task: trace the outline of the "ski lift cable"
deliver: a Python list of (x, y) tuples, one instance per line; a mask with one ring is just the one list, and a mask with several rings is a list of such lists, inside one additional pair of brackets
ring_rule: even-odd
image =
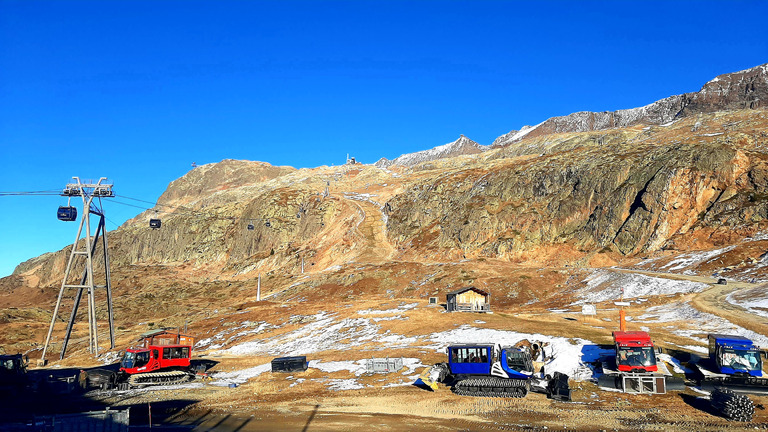
[(57, 191), (25, 191), (27, 192), (21, 191), (4, 191), (0, 192), (0, 196), (59, 196), (61, 192)]
[[(148, 210), (153, 210), (157, 211), (156, 207), (162, 207), (170, 209), (173, 213), (178, 214), (182, 214), (202, 216), (208, 216), (214, 218), (225, 219), (230, 220), (234, 220), (237, 218), (225, 218), (214, 216), (209, 216), (213, 214), (211, 213), (192, 209), (187, 207), (181, 206), (175, 206), (164, 204), (154, 202), (130, 197), (123, 195), (114, 195), (118, 197), (154, 205), (152, 208), (146, 208)], [(146, 207), (138, 207), (140, 208), (144, 208)]]
[(115, 226), (115, 228), (119, 228), (120, 226), (115, 222), (105, 216), (104, 217), (106, 220), (108, 222)]
[[(233, 221), (240, 220), (236, 217), (232, 217), (218, 216), (211, 212), (207, 212), (189, 209), (181, 206), (176, 207), (167, 205), (158, 204), (159, 206), (171, 209), (174, 215), (183, 215), (197, 217), (204, 217), (210, 219)], [(155, 208), (149, 208), (112, 199), (111, 202), (117, 203), (126, 206), (128, 206), (145, 210), (151, 210), (156, 213), (159, 211)], [(138, 201), (153, 204), (150, 202), (133, 198), (129, 198)], [(130, 197), (120, 196), (122, 198), (128, 198)]]
[[(114, 197), (140, 202), (153, 205), (153, 207), (149, 207), (132, 204), (111, 198), (110, 202), (143, 210), (153, 210), (157, 211), (156, 207), (163, 207), (177, 215), (183, 215), (203, 217), (220, 220), (236, 221), (240, 219), (236, 217), (227, 217), (216, 215), (212, 212), (208, 212), (191, 209), (183, 206), (174, 206), (126, 196), (115, 194)], [(53, 190), (25, 191), (0, 191), (0, 196), (61, 196), (61, 192), (58, 188)], [(248, 218), (249, 221), (260, 220), (264, 218)], [(119, 227), (120, 226), (111, 221), (110, 222)]]

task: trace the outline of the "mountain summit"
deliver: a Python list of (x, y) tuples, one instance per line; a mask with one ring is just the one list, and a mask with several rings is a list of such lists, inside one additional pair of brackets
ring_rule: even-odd
[(392, 165), (413, 166), (425, 162), (446, 158), (464, 155), (476, 154), (484, 151), (489, 147), (483, 146), (468, 138), (462, 134), (456, 141), (449, 143), (427, 150), (402, 155), (393, 160), (383, 158), (376, 162), (375, 166), (382, 168), (388, 167)]

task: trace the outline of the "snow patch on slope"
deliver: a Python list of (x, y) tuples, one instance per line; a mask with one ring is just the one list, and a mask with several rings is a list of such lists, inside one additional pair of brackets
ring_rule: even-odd
[(683, 254), (676, 259), (669, 262), (660, 268), (674, 271), (683, 270), (706, 262), (735, 248), (735, 246), (729, 246), (724, 248), (703, 252), (695, 252)]
[(371, 319), (365, 318), (348, 318), (337, 321), (335, 314), (322, 311), (310, 317), (310, 322), (299, 329), (291, 332), (262, 340), (255, 340), (239, 344), (217, 352), (230, 355), (301, 355), (330, 350), (343, 350), (373, 342), (386, 342), (386, 348), (406, 347), (415, 342), (415, 338), (391, 333), (389, 330), (382, 332), (380, 326)]
[(577, 291), (576, 296), (580, 299), (571, 304), (598, 303), (606, 301), (615, 301), (621, 299), (623, 290), (623, 298), (627, 299), (652, 296), (670, 295), (684, 293), (700, 292), (707, 288), (707, 284), (695, 282), (674, 280), (637, 274), (617, 272), (606, 270), (599, 270), (590, 274), (584, 281), (587, 285)]
[(390, 161), (383, 158), (376, 163), (375, 166), (383, 168), (393, 165), (412, 166), (425, 162), (462, 155), (480, 153), (488, 149), (488, 146), (483, 146), (462, 135), (459, 139), (453, 142), (438, 146), (431, 149), (402, 155)]
[(667, 326), (672, 333), (692, 339), (703, 344), (707, 343), (706, 334), (715, 333), (739, 335), (750, 339), (758, 345), (764, 347), (768, 347), (768, 337), (736, 325), (727, 320), (716, 315), (700, 311), (691, 306), (688, 302), (674, 302), (669, 304), (649, 308), (645, 314), (635, 318), (633, 322), (654, 323), (662, 323), (680, 321), (685, 322), (688, 328), (681, 329), (676, 326)]
[(764, 286), (760, 286), (752, 289), (736, 291), (731, 293), (726, 297), (726, 301), (730, 303), (741, 307), (754, 314), (764, 317), (768, 317), (768, 287)]

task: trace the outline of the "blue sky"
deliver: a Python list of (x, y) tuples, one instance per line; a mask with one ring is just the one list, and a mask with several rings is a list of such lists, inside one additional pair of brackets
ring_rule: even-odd
[[(363, 1), (0, 1), (0, 191), (60, 190), (73, 176), (88, 178), (109, 177), (117, 194), (154, 202), (171, 181), (185, 174), (193, 161), (203, 165), (228, 158), (266, 161), (273, 164), (309, 167), (343, 163), (347, 153), (366, 163), (444, 144), (463, 134), (482, 144), (489, 144), (500, 134), (556, 116), (583, 110), (602, 111), (640, 106), (671, 95), (695, 90), (715, 76), (768, 62), (768, 27), (759, 24), (768, 11), (768, 1), (681, 2)], [(16, 264), (45, 252), (58, 250), (74, 240), (76, 224), (57, 221), (55, 211), (65, 200), (59, 197), (1, 196), (0, 277), (11, 273)], [(105, 206), (110, 230), (142, 210), (107, 202)]]

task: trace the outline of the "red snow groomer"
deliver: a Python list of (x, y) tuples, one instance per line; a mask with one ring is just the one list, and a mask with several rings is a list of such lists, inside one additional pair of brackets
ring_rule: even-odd
[(127, 349), (121, 361), (119, 375), (125, 376), (118, 381), (126, 381), (132, 386), (138, 386), (168, 384), (183, 382), (191, 379), (194, 375), (190, 370), (190, 358), (195, 339), (191, 336), (165, 330), (160, 330), (143, 334), (139, 340), (143, 343), (143, 347)]
[(646, 394), (663, 394), (670, 390), (683, 390), (685, 386), (684, 380), (671, 374), (664, 363), (657, 363), (655, 347), (648, 333), (641, 331), (626, 331), (626, 324), (623, 309), (620, 314), (620, 331), (613, 331), (615, 358), (603, 360), (603, 374), (598, 380), (598, 385), (602, 387), (617, 389), (627, 393)]
[(648, 333), (637, 331), (614, 331), (613, 334), (616, 351), (616, 363), (618, 371), (623, 372), (633, 372), (638, 373), (653, 372), (657, 372), (658, 368), (653, 343)]
[(121, 361), (118, 373), (101, 369), (88, 372), (89, 386), (99, 387), (103, 389), (175, 384), (187, 381), (194, 378), (195, 374), (191, 369), (190, 361), (194, 340), (192, 336), (166, 330), (160, 330), (143, 334), (139, 340), (143, 345), (139, 347), (126, 349)]

